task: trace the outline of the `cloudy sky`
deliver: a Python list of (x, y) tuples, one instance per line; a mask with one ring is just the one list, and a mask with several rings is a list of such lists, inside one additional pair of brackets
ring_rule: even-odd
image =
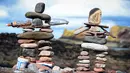
[(29, 19), (25, 18), (25, 13), (29, 11), (34, 11), (34, 10), (36, 3), (40, 2), (44, 2), (46, 4), (46, 8), (44, 13), (51, 15), (51, 16), (54, 20), (56, 18), (65, 19), (69, 21), (69, 24), (67, 25), (53, 26), (52, 28), (54, 31), (55, 38), (57, 38), (61, 36), (65, 28), (72, 30), (80, 27), (85, 25), (82, 23), (88, 22), (88, 17), (89, 11), (93, 8), (100, 8), (102, 11), (102, 20), (101, 24), (106, 25), (107, 25), (110, 27), (112, 27), (114, 25), (119, 25), (126, 26), (130, 27), (130, 0), (1, 0), (0, 3), (0, 33), (5, 32), (13, 33), (12, 32), (18, 33), (22, 33), (22, 30), (17, 28), (7, 27), (6, 24), (11, 22), (14, 21), (25, 21)]

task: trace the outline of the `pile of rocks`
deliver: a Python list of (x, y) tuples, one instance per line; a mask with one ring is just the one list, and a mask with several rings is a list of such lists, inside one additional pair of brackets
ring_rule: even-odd
[[(90, 23), (85, 23), (86, 27), (85, 25), (85, 28), (84, 28), (79, 32), (84, 31), (85, 31), (85, 37), (82, 44), (81, 43), (81, 47), (87, 50), (91, 50), (98, 51), (100, 52), (96, 55), (96, 60), (94, 64), (95, 64), (95, 65), (93, 69), (94, 71), (98, 73), (100, 72), (104, 72), (105, 70), (105, 65), (106, 67), (105, 63), (107, 60), (105, 57), (107, 53), (108, 55), (107, 49), (108, 51), (108, 47), (103, 44), (106, 44), (107, 42), (107, 40), (105, 39), (107, 35), (107, 31), (103, 28), (108, 28), (108, 26), (100, 25), (99, 26), (101, 19), (101, 10), (99, 8), (95, 8), (91, 10), (89, 14), (89, 17), (88, 22)], [(79, 33), (78, 31), (77, 33)]]
[(87, 51), (82, 51), (80, 54), (80, 56), (78, 56), (79, 62), (77, 64), (76, 73), (83, 73), (87, 71), (91, 71), (90, 70), (89, 66), (90, 68), (90, 62), (89, 58), (88, 53)]
[[(52, 50), (50, 39), (52, 39), (54, 37), (52, 33), (53, 31), (50, 27), (50, 26), (49, 22), (50, 23), (51, 18), (50, 16), (46, 14), (41, 14), (43, 13), (45, 8), (45, 4), (43, 3), (37, 3), (37, 4), (35, 8), (35, 12), (28, 12), (24, 15), (28, 18), (32, 19), (32, 21), (31, 25), (24, 25), (24, 27), (20, 25), (17, 25), (17, 27), (19, 27), (23, 28), (23, 33), (19, 34), (18, 35), (17, 37), (19, 38), (18, 42), (22, 48), (23, 49), (22, 52), (22, 56), (19, 57), (19, 61), (20, 61), (24, 59), (24, 63), (25, 61), (30, 64), (28, 65), (26, 64), (28, 68), (29, 68), (35, 71), (35, 72), (38, 71), (40, 72), (48, 70), (46, 71), (48, 71), (52, 69), (54, 64), (52, 61), (52, 56), (53, 58), (54, 52)], [(36, 51), (39, 51), (39, 60), (36, 60)], [(18, 62), (16, 66), (16, 67), (19, 71), (20, 70), (22, 69), (17, 67), (21, 67), (19, 63), (20, 62)], [(24, 68), (23, 66), (22, 68)], [(35, 66), (35, 70), (34, 68)]]

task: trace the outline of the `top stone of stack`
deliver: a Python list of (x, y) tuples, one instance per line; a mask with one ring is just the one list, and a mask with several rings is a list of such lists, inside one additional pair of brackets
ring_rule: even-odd
[(98, 8), (93, 8), (89, 13), (88, 23), (84, 23), (85, 25), (90, 26), (96, 26), (106, 28), (108, 28), (108, 26), (103, 25), (99, 25), (101, 21), (101, 17), (102, 13), (100, 9)]
[[(41, 2), (39, 3), (37, 3), (35, 7), (35, 12), (28, 12), (25, 14), (26, 18), (29, 18), (33, 20), (33, 24), (31, 25), (35, 24), (33, 25), (37, 25), (34, 23), (37, 23), (42, 25), (41, 21), (42, 22), (43, 19), (45, 22), (45, 23), (49, 23), (51, 19), (50, 15), (46, 14), (41, 14), (44, 12), (45, 8), (45, 4)], [(39, 22), (40, 23), (38, 23), (38, 22)]]
[(96, 25), (100, 24), (101, 20), (101, 10), (99, 8), (95, 8), (91, 10), (89, 14), (89, 19), (88, 20), (90, 24), (95, 24)]
[(43, 13), (45, 9), (45, 4), (43, 3), (37, 3), (35, 7), (35, 12), (38, 13)]

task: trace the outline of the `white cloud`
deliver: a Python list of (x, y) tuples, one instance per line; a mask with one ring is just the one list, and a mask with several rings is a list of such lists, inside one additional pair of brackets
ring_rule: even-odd
[(53, 16), (88, 16), (89, 11), (93, 8), (96, 7), (100, 8), (102, 10), (103, 14), (103, 16), (125, 16), (129, 15), (130, 17), (130, 14), (128, 13), (130, 10), (126, 7), (125, 2), (126, 1), (120, 0), (97, 0), (99, 1), (95, 0), (53, 0), (55, 1), (55, 5), (52, 6), (46, 10), (46, 13), (48, 13)]
[(8, 15), (8, 11), (1, 9), (0, 10), (0, 18), (5, 17), (9, 16)]

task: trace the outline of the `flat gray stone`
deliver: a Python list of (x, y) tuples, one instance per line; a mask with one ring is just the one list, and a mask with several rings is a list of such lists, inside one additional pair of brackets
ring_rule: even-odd
[(107, 42), (108, 41), (104, 38), (101, 38), (93, 36), (85, 36), (83, 41), (89, 43), (93, 43), (102, 44), (106, 44)]
[(38, 18), (42, 20), (50, 21), (51, 19), (51, 17), (49, 15), (45, 14), (38, 13), (32, 12), (28, 12), (24, 15), (28, 18), (29, 18), (33, 19)]
[(28, 39), (41, 40), (48, 40), (53, 38), (55, 36), (51, 33), (41, 32), (24, 32), (26, 33), (22, 33), (16, 36), (19, 38)]

